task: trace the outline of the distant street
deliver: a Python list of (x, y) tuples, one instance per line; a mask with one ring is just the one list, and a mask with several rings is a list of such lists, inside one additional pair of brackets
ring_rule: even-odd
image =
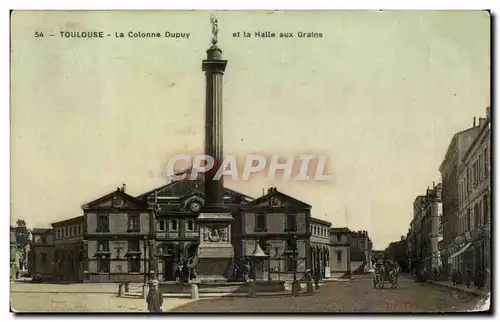
[(373, 289), (371, 275), (363, 276), (356, 276), (353, 280), (344, 282), (331, 282), (321, 287), (319, 291), (312, 296), (288, 297), (234, 298), (230, 297), (210, 300), (202, 300), (175, 308), (172, 312), (448, 312), (465, 311), (473, 309), (479, 298), (430, 284), (417, 284), (406, 276), (400, 277), (399, 288), (395, 290), (387, 289)]

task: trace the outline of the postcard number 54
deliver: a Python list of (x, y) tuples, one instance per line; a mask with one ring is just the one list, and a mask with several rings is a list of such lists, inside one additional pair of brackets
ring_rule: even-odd
[(39, 38), (44, 37), (44, 35), (43, 31), (36, 31), (35, 34), (35, 38)]

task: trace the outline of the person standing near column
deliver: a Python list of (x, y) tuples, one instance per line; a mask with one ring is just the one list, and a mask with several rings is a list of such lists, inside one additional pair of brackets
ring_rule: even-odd
[(147, 301), (148, 310), (150, 313), (157, 312), (162, 312), (163, 296), (162, 292), (159, 289), (159, 284), (158, 280), (155, 279), (150, 282), (149, 292), (148, 293), (146, 301)]

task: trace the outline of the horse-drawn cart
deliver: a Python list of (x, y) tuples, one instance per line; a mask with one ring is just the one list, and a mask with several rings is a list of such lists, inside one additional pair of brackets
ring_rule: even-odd
[(374, 270), (373, 283), (373, 287), (383, 289), (387, 281), (390, 285), (390, 288), (395, 289), (398, 287), (398, 268), (392, 268), (386, 265), (377, 265)]

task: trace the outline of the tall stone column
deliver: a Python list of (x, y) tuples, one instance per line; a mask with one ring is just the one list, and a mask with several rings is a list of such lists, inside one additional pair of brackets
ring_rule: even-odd
[(198, 262), (197, 273), (200, 280), (225, 280), (232, 272), (232, 260), (234, 256), (234, 251), (231, 241), (230, 232), (231, 234), (230, 224), (234, 220), (229, 209), (224, 206), (224, 188), (222, 178), (218, 179), (214, 177), (222, 162), (223, 158), (222, 96), (223, 90), (223, 75), (228, 61), (222, 59), (222, 51), (217, 45), (218, 24), (216, 19), (212, 16), (212, 45), (207, 51), (207, 59), (203, 61), (202, 68), (206, 76), (205, 137), (205, 154), (212, 157), (214, 161), (213, 170), (205, 173), (205, 186), (204, 195), (205, 203), (197, 219), (200, 227), (200, 244), (197, 251)]

